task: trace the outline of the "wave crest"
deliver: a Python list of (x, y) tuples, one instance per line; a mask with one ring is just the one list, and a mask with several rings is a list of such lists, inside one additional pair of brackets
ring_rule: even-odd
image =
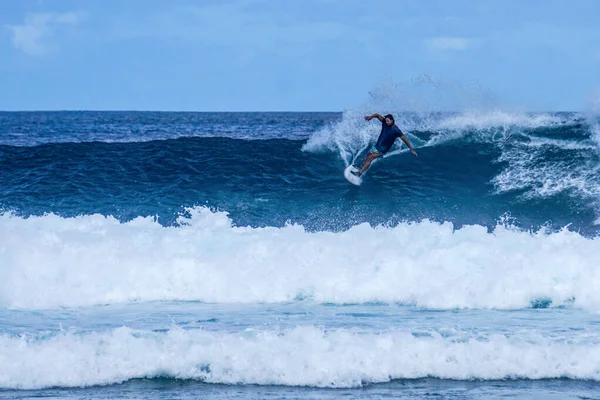
[(6, 214), (0, 218), (0, 235), (4, 236), (0, 304), (8, 308), (25, 309), (86, 306), (137, 301), (174, 300), (195, 300), (218, 303), (285, 302), (303, 298), (332, 303), (395, 302), (436, 309), (469, 308), (517, 309), (530, 307), (535, 299), (546, 298), (553, 306), (568, 304), (592, 310), (600, 310), (598, 258), (600, 238), (589, 239), (565, 229), (557, 233), (519, 231), (509, 227), (497, 226), (493, 232), (476, 225), (455, 229), (451, 223), (403, 223), (393, 227), (373, 227), (363, 223), (343, 232), (307, 232), (302, 226), (290, 225), (280, 228), (235, 227), (225, 213), (198, 208), (190, 210), (190, 218), (182, 218), (180, 227), (163, 227), (152, 218), (141, 218), (125, 223), (99, 215), (64, 218), (53, 215), (23, 219)]
[(121, 383), (130, 379), (165, 377), (197, 380), (210, 383), (304, 386), (344, 388), (399, 379), (414, 379), (428, 377), (459, 380), (543, 379), (562, 378), (600, 380), (597, 362), (600, 352), (598, 344), (572, 341), (553, 341), (533, 334), (500, 335), (456, 341), (432, 332), (431, 337), (416, 337), (407, 332), (395, 331), (376, 334), (362, 334), (344, 329), (327, 331), (310, 325), (282, 331), (248, 331), (241, 334), (173, 329), (165, 333), (137, 331), (124, 327), (101, 333), (84, 334), (62, 333), (41, 340), (36, 338), (0, 336), (0, 359), (12, 360), (0, 364), (0, 388), (33, 389), (53, 387), (80, 387)]

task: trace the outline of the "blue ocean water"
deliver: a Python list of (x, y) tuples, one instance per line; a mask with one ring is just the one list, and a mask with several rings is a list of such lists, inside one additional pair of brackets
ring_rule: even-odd
[(575, 113), (522, 113), (498, 111), (396, 113), (398, 123), (419, 153), (415, 158), (400, 143), (367, 171), (360, 188), (347, 183), (341, 172), (350, 163), (360, 164), (368, 147), (377, 137), (381, 125), (362, 116), (377, 110), (352, 110), (341, 113), (18, 112), (0, 112), (0, 397), (14, 399), (39, 397), (66, 398), (288, 398), (600, 398), (600, 202), (600, 126), (597, 117)]

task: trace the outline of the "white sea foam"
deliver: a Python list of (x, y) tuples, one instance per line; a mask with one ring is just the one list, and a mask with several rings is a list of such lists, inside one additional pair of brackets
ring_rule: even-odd
[(362, 334), (343, 329), (326, 331), (310, 325), (283, 331), (247, 331), (240, 334), (196, 330), (188, 331), (175, 327), (167, 332), (137, 331), (124, 327), (105, 332), (78, 334), (63, 332), (49, 338), (0, 336), (0, 388), (31, 389), (53, 387), (74, 387), (113, 384), (136, 378), (170, 377), (180, 379), (195, 379), (210, 383), (306, 386), (325, 387), (357, 387), (367, 383), (387, 382), (394, 379), (410, 379), (428, 377), (459, 380), (480, 379), (488, 380), (525, 378), (532, 379), (566, 378), (600, 381), (599, 363), (600, 345), (569, 340), (554, 341), (532, 334), (506, 336), (498, 334), (483, 338), (473, 338), (459, 341), (446, 338), (434, 333), (428, 337), (414, 337), (411, 333), (396, 331)]
[(527, 307), (538, 298), (550, 299), (553, 305), (569, 304), (591, 310), (600, 310), (600, 238), (591, 239), (567, 230), (554, 233), (529, 233), (499, 226), (491, 234), (483, 226), (466, 226), (454, 231), (451, 223), (404, 223), (394, 227), (372, 227), (367, 224), (358, 225), (344, 232), (307, 232), (300, 226), (258, 228), (234, 227), (225, 213), (200, 208), (191, 210), (192, 219), (181, 220), (181, 227), (163, 227), (151, 218), (139, 218), (127, 223), (97, 215), (66, 218), (50, 215), (25, 219), (6, 214), (0, 217), (0, 305), (15, 309), (70, 307), (138, 301), (173, 300), (196, 300), (221, 303), (284, 302), (308, 297), (318, 302), (357, 303), (373, 301), (398, 302), (429, 308), (486, 308), (515, 309)]
[(532, 135), (522, 135), (530, 141), (519, 143), (520, 147), (521, 146), (532, 148), (554, 147), (563, 150), (596, 150), (596, 145), (592, 141), (588, 140), (582, 141), (578, 141), (559, 139), (554, 139), (531, 136)]
[[(596, 146), (592, 140), (578, 141), (559, 139), (542, 138), (525, 135), (527, 141), (505, 146), (498, 161), (506, 163), (506, 167), (492, 180), (498, 192), (505, 192), (515, 190), (523, 190), (527, 198), (552, 196), (564, 192), (594, 199), (600, 197), (600, 168)], [(555, 157), (552, 152), (557, 150), (571, 152), (569, 156)]]

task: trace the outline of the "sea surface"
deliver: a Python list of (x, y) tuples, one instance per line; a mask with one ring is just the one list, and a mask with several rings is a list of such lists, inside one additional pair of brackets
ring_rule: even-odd
[[(335, 113), (34, 112), (0, 112), (0, 398), (175, 399), (363, 399), (600, 399), (600, 119), (583, 113), (528, 113), (496, 110), (452, 112), (407, 112), (364, 108)], [(367, 171), (359, 188), (347, 182), (341, 173), (348, 164), (361, 164), (367, 149), (376, 139), (382, 124), (362, 118), (374, 112), (392, 113), (418, 153), (416, 158), (399, 142)]]

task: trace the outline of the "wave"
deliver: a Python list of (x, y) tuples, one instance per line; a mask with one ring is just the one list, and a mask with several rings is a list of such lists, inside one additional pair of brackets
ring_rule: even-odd
[(0, 305), (13, 309), (47, 309), (61, 307), (76, 307), (137, 301), (188, 300), (218, 303), (288, 302), (306, 299), (324, 303), (356, 303), (375, 302), (400, 303), (431, 309), (477, 308), (517, 309), (530, 307), (541, 299), (552, 306), (571, 306), (598, 311), (600, 306), (598, 258), (600, 238), (587, 238), (566, 229), (556, 232), (529, 232), (499, 225), (491, 233), (486, 227), (475, 225), (455, 229), (451, 223), (422, 222), (372, 227), (368, 224), (360, 224), (342, 232), (308, 232), (300, 225), (261, 228), (235, 227), (226, 213), (197, 208), (189, 210), (190, 218), (179, 217), (179, 226), (164, 227), (153, 218), (138, 218), (125, 223), (99, 215), (62, 218), (53, 214), (23, 219), (6, 213), (0, 219), (0, 234), (3, 238), (0, 291)]
[(143, 136), (129, 135), (121, 137), (116, 136), (112, 137), (101, 133), (97, 135), (91, 135), (83, 137), (73, 138), (74, 137), (58, 138), (53, 137), (45, 138), (37, 138), (33, 139), (28, 137), (17, 138), (16, 134), (5, 140), (0, 140), (0, 147), (32, 147), (64, 144), (71, 145), (96, 143), (109, 144), (128, 144), (173, 141), (183, 139), (217, 139), (222, 138), (246, 141), (260, 141), (278, 139), (297, 141), (305, 140), (305, 135), (286, 135), (289, 131), (276, 134), (269, 134), (257, 135), (250, 132), (231, 131), (230, 132), (198, 133), (158, 134)]
[[(183, 208), (202, 205), (228, 210), (235, 223), (256, 226), (283, 226), (287, 220), (301, 224), (308, 230), (340, 230), (362, 222), (377, 224), (388, 222), (431, 220), (493, 227), (500, 216), (508, 213), (516, 219), (516, 225), (535, 229), (547, 223), (555, 230), (569, 224), (584, 234), (597, 234), (600, 211), (600, 153), (591, 120), (572, 113), (521, 114), (504, 112), (412, 113), (399, 114), (400, 124), (415, 127), (406, 132), (420, 154), (415, 158), (398, 145), (368, 172), (361, 188), (350, 188), (342, 174), (344, 164), (362, 163), (362, 155), (379, 132), (378, 124), (364, 121), (364, 110), (346, 112), (342, 118), (328, 124), (311, 113), (280, 117), (258, 114), (236, 115), (238, 124), (248, 119), (257, 127), (270, 125), (282, 135), (290, 130), (295, 118), (304, 118), (302, 127), (327, 126), (308, 137), (252, 140), (219, 137), (183, 138), (137, 143), (54, 143), (31, 147), (0, 146), (0, 174), (3, 180), (0, 190), (0, 208), (25, 216), (52, 212), (64, 216), (98, 213), (115, 216), (123, 221), (139, 216), (157, 215), (168, 226)], [(223, 123), (223, 115), (211, 116), (211, 124)], [(142, 113), (139, 118), (154, 119)]]
[(344, 329), (327, 331), (313, 326), (304, 326), (282, 331), (247, 330), (241, 334), (182, 329), (175, 327), (166, 332), (139, 331), (124, 327), (109, 331), (79, 334), (64, 332), (43, 337), (0, 335), (0, 372), (0, 389), (36, 389), (52, 387), (80, 387), (114, 384), (137, 378), (169, 378), (198, 380), (206, 383), (276, 385), (345, 388), (400, 379), (415, 379), (429, 377), (457, 380), (547, 379), (560, 378), (600, 381), (597, 365), (600, 349), (599, 344), (572, 340), (551, 340), (535, 334), (521, 333), (509, 336), (498, 334), (483, 338), (450, 339), (433, 332), (429, 337), (415, 336), (407, 332), (359, 333)]
[(339, 119), (340, 113), (324, 112), (303, 113), (299, 112), (261, 112), (257, 113), (233, 112), (211, 113), (207, 112), (86, 112), (0, 112), (0, 145), (26, 147), (32, 147), (56, 143), (139, 143), (186, 138), (229, 138), (243, 140), (287, 139), (302, 140), (319, 127)]

